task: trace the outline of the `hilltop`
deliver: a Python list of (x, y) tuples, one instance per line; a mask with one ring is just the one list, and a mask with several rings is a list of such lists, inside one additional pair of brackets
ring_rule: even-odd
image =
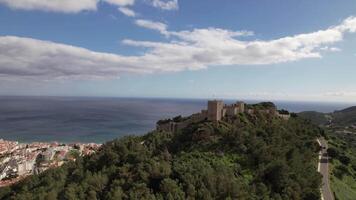
[[(293, 115), (288, 120), (275, 113), (265, 111), (262, 104), (249, 107), (252, 111), (239, 112), (233, 115), (225, 115), (219, 120), (214, 121), (206, 119), (189, 123), (184, 127), (173, 131), (155, 130), (143, 136), (130, 136), (105, 143), (97, 153), (83, 158), (79, 157), (75, 162), (70, 162), (59, 168), (49, 170), (39, 175), (30, 177), (13, 186), (0, 189), (0, 199), (270, 199), (295, 199), (316, 200), (320, 198), (321, 175), (316, 171), (319, 147), (315, 140), (321, 133), (320, 128), (305, 120)], [(185, 118), (174, 118), (178, 122), (189, 120), (192, 116)], [(165, 123), (175, 121), (172, 119), (160, 122)]]

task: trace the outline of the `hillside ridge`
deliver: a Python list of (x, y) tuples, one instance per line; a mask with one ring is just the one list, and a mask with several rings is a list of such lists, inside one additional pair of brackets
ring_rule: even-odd
[(105, 143), (97, 153), (83, 158), (79, 157), (75, 162), (70, 162), (59, 168), (49, 170), (37, 176), (30, 177), (13, 186), (0, 189), (0, 199), (121, 199), (269, 199), (320, 199), (321, 175), (316, 171), (319, 147), (315, 139), (321, 134), (320, 128), (303, 119), (293, 115), (290, 119), (286, 120), (270, 112), (259, 112), (257, 108), (253, 113), (243, 112), (230, 116), (226, 116), (217, 121), (204, 120), (192, 123), (180, 130), (174, 131), (155, 130), (143, 136), (130, 136)]

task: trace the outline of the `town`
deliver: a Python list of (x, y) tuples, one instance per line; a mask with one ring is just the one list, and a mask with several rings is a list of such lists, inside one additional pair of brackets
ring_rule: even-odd
[(92, 154), (98, 150), (101, 145), (93, 143), (83, 144), (84, 143), (65, 144), (61, 144), (57, 142), (47, 143), (43, 142), (25, 143), (21, 143), (14, 141), (7, 141), (0, 138), (0, 187), (7, 186), (19, 181), (28, 176), (34, 174), (38, 174), (50, 168), (58, 167), (62, 165), (66, 162), (72, 160), (74, 161), (78, 156), (83, 156)]

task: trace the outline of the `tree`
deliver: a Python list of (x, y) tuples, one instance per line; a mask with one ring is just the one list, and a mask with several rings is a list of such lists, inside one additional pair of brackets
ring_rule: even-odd
[(185, 194), (181, 189), (177, 183), (177, 182), (169, 178), (166, 178), (161, 182), (160, 187), (161, 192), (163, 193), (167, 200), (184, 200), (185, 198)]
[(338, 157), (339, 161), (345, 165), (348, 165), (350, 162), (351, 161), (349, 157), (345, 155), (342, 155)]
[(333, 158), (338, 158), (339, 154), (339, 152), (337, 151), (338, 150), (332, 147), (330, 148), (328, 148), (327, 151), (328, 155)]

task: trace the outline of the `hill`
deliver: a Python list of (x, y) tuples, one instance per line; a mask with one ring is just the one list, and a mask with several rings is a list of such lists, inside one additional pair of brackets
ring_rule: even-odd
[(335, 111), (333, 114), (333, 123), (335, 123), (339, 125), (347, 125), (356, 124), (356, 106), (352, 107), (350, 107), (346, 109), (338, 111)]
[(142, 136), (132, 136), (119, 139), (106, 143), (96, 154), (78, 159), (59, 168), (49, 170), (41, 174), (27, 178), (15, 185), (0, 189), (0, 199), (132, 199), (296, 199), (315, 200), (320, 199), (321, 176), (316, 170), (319, 147), (315, 140), (321, 133), (319, 128), (307, 121), (295, 116), (287, 120), (268, 113), (257, 112), (253, 114), (241, 113), (232, 117), (225, 117), (221, 122), (212, 122), (205, 120), (191, 124), (185, 128), (175, 133), (160, 131), (154, 131)]
[(298, 117), (299, 116), (305, 119), (311, 120), (312, 123), (319, 125), (326, 125), (330, 123), (330, 121), (333, 125), (338, 126), (343, 126), (352, 125), (356, 124), (356, 106), (352, 107), (350, 107), (339, 111), (335, 111), (331, 113), (324, 113), (313, 111), (307, 111), (298, 113)]
[(321, 125), (324, 131), (323, 135), (328, 139), (329, 148), (328, 153), (331, 159), (329, 168), (331, 188), (336, 199), (345, 200), (354, 200), (356, 195), (356, 125), (356, 107), (351, 107), (342, 110), (327, 114), (315, 112), (303, 112), (298, 114), (298, 116), (309, 120), (314, 124)]
[(327, 115), (327, 114), (319, 112), (313, 111), (304, 111), (306, 112), (302, 112), (298, 113), (298, 116), (302, 117), (302, 118), (310, 120), (313, 123), (317, 125), (326, 125), (329, 121)]

